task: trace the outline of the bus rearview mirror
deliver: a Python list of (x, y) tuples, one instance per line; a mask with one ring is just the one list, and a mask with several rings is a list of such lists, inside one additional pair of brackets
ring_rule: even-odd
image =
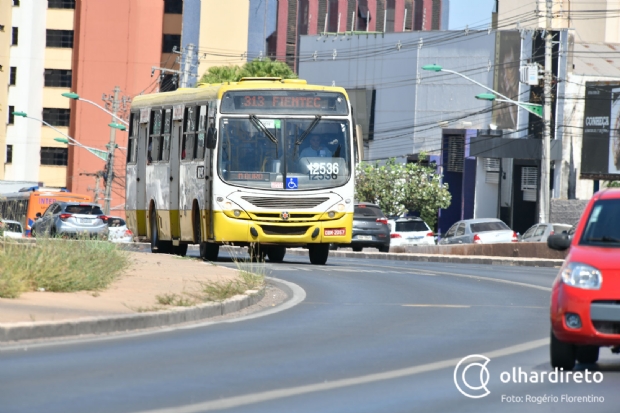
[(207, 138), (206, 147), (209, 149), (213, 149), (216, 147), (217, 139), (217, 131), (214, 127), (210, 127), (207, 132)]

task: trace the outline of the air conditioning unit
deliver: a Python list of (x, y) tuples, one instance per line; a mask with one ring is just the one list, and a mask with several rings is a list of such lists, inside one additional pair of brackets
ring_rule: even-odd
[(531, 64), (528, 64), (520, 67), (520, 81), (531, 86), (538, 86), (540, 81), (538, 73), (538, 66), (535, 62)]
[(485, 158), (484, 163), (484, 168), (486, 173), (485, 180), (486, 183), (495, 184), (499, 183), (500, 159), (496, 158)]
[(521, 184), (521, 189), (523, 192), (523, 200), (530, 202), (536, 202), (537, 196), (538, 169), (537, 167), (536, 167), (522, 167)]

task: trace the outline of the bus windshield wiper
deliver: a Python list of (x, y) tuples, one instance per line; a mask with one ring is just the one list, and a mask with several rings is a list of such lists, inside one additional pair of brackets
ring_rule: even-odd
[(597, 238), (591, 237), (586, 239), (586, 241), (595, 242), (605, 242), (616, 243), (620, 243), (620, 239), (608, 236), (603, 236), (599, 238)]
[(315, 127), (321, 119), (321, 115), (315, 115), (315, 118), (306, 130), (299, 136), (295, 142), (295, 154), (297, 154), (299, 146)]
[(264, 125), (254, 114), (252, 114), (248, 116), (250, 120), (257, 129), (262, 132), (275, 144), (276, 148), (276, 159), (279, 155), (278, 154), (278, 143), (277, 139)]

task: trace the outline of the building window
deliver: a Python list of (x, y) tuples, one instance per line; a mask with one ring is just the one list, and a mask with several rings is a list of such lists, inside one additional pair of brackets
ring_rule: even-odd
[(357, 30), (362, 31), (366, 31), (368, 25), (370, 21), (370, 13), (368, 7), (367, 0), (359, 0), (358, 3), (357, 26)]
[(70, 109), (50, 108), (43, 108), (43, 120), (53, 126), (69, 126), (70, 122)]
[(10, 125), (14, 124), (14, 117), (13, 112), (15, 111), (15, 107), (13, 106), (8, 106), (8, 124)]
[(163, 37), (163, 43), (162, 52), (165, 53), (173, 53), (173, 49), (176, 45), (176, 51), (180, 51), (181, 37), (181, 35), (169, 34), (164, 34)]
[(68, 162), (68, 149), (66, 148), (45, 147), (41, 147), (40, 156), (41, 154), (41, 165), (67, 166)]
[(309, 13), (309, 0), (300, 0), (298, 4), (299, 4), (298, 21), (298, 35), (308, 35)]
[(10, 67), (9, 85), (14, 86), (16, 85), (17, 67)]
[(386, 20), (386, 23), (385, 32), (394, 32), (395, 30), (395, 0), (387, 0), (386, 3), (386, 12), (385, 10), (386, 16), (385, 15)]
[(338, 11), (338, 0), (328, 0), (328, 23), (327, 32), (333, 33), (337, 32), (338, 28), (338, 22), (339, 18)]
[(19, 32), (17, 27), (13, 27), (12, 30), (12, 40), (11, 45), (16, 46), (18, 45), (18, 32)]
[(47, 29), (46, 32), (46, 47), (63, 48), (73, 48), (73, 42), (74, 32), (71, 30), (55, 30)]
[(6, 162), (7, 164), (11, 164), (12, 162), (12, 153), (13, 145), (7, 145), (6, 148)]
[(20, 4), (20, 0), (13, 0), (13, 6), (18, 7)]
[(164, 13), (173, 14), (182, 14), (183, 12), (183, 0), (164, 0)]
[(72, 83), (72, 70), (50, 69), (44, 69), (44, 85), (47, 87), (71, 87)]
[(48, 8), (51, 9), (75, 9), (75, 0), (48, 0)]

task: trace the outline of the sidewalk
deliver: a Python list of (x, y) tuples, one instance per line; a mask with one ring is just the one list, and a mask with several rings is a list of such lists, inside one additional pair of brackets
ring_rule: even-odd
[(169, 325), (184, 322), (195, 321), (240, 310), (259, 301), (262, 292), (234, 297), (221, 303), (203, 304), (192, 307), (171, 307), (160, 305), (157, 296), (197, 292), (203, 283), (230, 280), (237, 277), (237, 270), (215, 265), (196, 259), (163, 254), (145, 254), (137, 252), (129, 252), (132, 263), (130, 269), (106, 290), (98, 292), (55, 293), (42, 291), (25, 293), (16, 299), (0, 299), (0, 343), (8, 341), (124, 331)]

